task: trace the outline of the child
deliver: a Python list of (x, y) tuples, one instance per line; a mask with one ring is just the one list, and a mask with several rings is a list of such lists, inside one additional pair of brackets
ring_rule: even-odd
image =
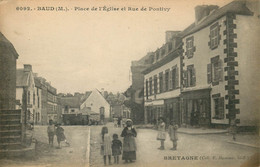
[(114, 165), (115, 163), (119, 164), (119, 155), (121, 155), (122, 143), (119, 139), (118, 141), (118, 136), (117, 134), (113, 134), (112, 149), (112, 154), (114, 157)]
[(61, 127), (59, 126), (62, 124), (59, 123), (55, 126), (57, 126), (56, 131), (57, 140), (58, 144), (58, 148), (61, 148), (60, 143), (61, 141), (65, 141), (65, 142), (68, 146), (71, 144), (68, 143), (64, 134), (64, 129)]
[(101, 155), (103, 155), (104, 163), (105, 166), (106, 164), (106, 156), (108, 156), (109, 161), (109, 165), (111, 165), (111, 157), (112, 153), (111, 144), (112, 144), (111, 139), (108, 133), (108, 129), (105, 125), (102, 129), (101, 134)]
[(178, 138), (177, 133), (178, 125), (173, 122), (175, 121), (171, 121), (171, 122), (168, 128), (168, 132), (171, 140), (173, 143), (173, 148), (170, 149), (172, 150), (177, 150), (177, 142)]
[(52, 148), (53, 147), (53, 143), (55, 131), (55, 127), (52, 120), (49, 120), (49, 124), (47, 130), (49, 141), (49, 146), (50, 144)]
[(236, 120), (231, 120), (229, 131), (232, 135), (233, 136), (233, 140), (236, 141), (237, 126), (237, 124), (238, 121)]
[(165, 128), (165, 124), (162, 117), (160, 117), (159, 120), (158, 131), (157, 140), (160, 140), (161, 142), (161, 146), (157, 149), (164, 150), (164, 142), (166, 138)]

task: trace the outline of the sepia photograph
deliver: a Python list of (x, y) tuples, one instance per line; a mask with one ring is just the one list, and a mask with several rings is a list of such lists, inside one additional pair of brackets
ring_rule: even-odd
[(102, 166), (125, 167), (260, 167), (260, 150), (260, 77), (258, 69), (260, 64), (260, 0), (53, 0), (0, 0), (0, 167), (98, 167)]

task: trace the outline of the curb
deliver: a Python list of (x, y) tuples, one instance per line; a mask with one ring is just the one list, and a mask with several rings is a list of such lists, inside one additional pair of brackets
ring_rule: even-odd
[(227, 131), (217, 132), (186, 132), (178, 131), (177, 133), (185, 134), (192, 135), (201, 135), (214, 134), (222, 134), (229, 133)]
[(250, 144), (238, 142), (232, 141), (227, 141), (227, 143), (239, 145), (244, 146), (255, 148), (260, 149), (260, 146)]

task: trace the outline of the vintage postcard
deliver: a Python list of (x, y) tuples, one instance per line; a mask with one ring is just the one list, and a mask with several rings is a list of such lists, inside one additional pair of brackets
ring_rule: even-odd
[(260, 77), (258, 73), (260, 49), (260, 0), (102, 0), (0, 0), (0, 166), (9, 167), (31, 166), (44, 167), (74, 166), (81, 167), (115, 166), (166, 167), (175, 166), (194, 167), (259, 167), (259, 139)]

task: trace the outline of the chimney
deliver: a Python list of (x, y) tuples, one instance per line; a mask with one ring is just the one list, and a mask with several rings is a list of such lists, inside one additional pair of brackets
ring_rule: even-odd
[(201, 20), (210, 14), (210, 12), (214, 10), (220, 8), (216, 5), (198, 5), (200, 6), (196, 6), (195, 9), (195, 24), (198, 24), (200, 20)]
[(24, 72), (31, 72), (32, 70), (32, 66), (29, 64), (24, 64)]
[(165, 40), (166, 43), (171, 41), (172, 38), (177, 35), (180, 31), (167, 31), (165, 32), (166, 34), (166, 42)]

